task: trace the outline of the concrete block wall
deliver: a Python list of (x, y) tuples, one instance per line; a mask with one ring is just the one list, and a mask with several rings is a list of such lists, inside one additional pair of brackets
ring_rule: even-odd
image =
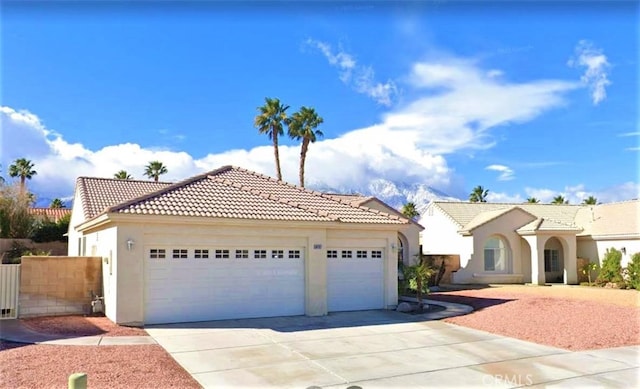
[(90, 305), (93, 293), (102, 295), (102, 260), (98, 257), (35, 256), (22, 256), (19, 302), (19, 317), (26, 317), (73, 314), (86, 314), (90, 312)]

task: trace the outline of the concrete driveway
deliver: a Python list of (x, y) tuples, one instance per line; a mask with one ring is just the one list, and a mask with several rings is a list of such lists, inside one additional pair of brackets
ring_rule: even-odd
[(390, 311), (338, 312), (325, 317), (288, 317), (175, 324), (146, 327), (147, 332), (162, 346), (205, 388), (228, 387), (278, 387), (305, 388), (314, 387), (345, 388), (354, 385), (366, 388), (411, 387), (474, 387), (561, 386), (638, 387), (640, 346), (582, 352), (571, 352), (436, 321), (422, 321), (417, 317)]

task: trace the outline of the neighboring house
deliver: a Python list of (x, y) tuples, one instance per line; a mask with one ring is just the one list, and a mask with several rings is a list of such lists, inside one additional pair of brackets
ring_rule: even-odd
[(106, 315), (116, 323), (145, 324), (291, 315), (324, 315), (332, 311), (392, 308), (397, 304), (397, 256), (399, 238), (408, 257), (419, 253), (418, 236), (421, 226), (400, 216), (376, 199), (354, 199), (325, 194), (294, 186), (241, 168), (227, 166), (174, 184), (156, 182), (79, 177), (77, 182), (69, 236), (69, 255), (96, 255), (103, 258), (103, 278)]
[(420, 221), (425, 228), (422, 234), (423, 251), (428, 254), (459, 255), (461, 268), (453, 274), (453, 283), (523, 283), (543, 284), (549, 282), (577, 283), (577, 257), (584, 258), (601, 264), (606, 249), (613, 247), (623, 252), (623, 267), (630, 259), (632, 254), (640, 251), (640, 200), (633, 200), (624, 202), (595, 205), (578, 205), (448, 202), (431, 202)]
[(29, 212), (37, 218), (44, 220), (47, 220), (53, 222), (57, 222), (64, 217), (71, 214), (71, 209), (65, 208), (40, 208), (32, 207), (34, 208), (29, 208)]

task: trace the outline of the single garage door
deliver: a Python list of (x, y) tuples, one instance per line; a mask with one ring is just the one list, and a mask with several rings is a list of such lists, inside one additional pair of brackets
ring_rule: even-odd
[(372, 309), (380, 309), (384, 307), (384, 261), (382, 249), (361, 249), (327, 249), (327, 269), (328, 311), (348, 311)]
[(305, 311), (304, 248), (228, 248), (150, 247), (146, 250), (145, 283), (145, 323), (150, 324), (280, 316), (302, 315)]

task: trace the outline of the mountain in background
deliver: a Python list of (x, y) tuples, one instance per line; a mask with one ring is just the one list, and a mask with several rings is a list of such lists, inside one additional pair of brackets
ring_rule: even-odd
[(420, 215), (424, 213), (428, 204), (432, 201), (463, 201), (424, 184), (415, 184), (397, 183), (384, 179), (376, 179), (369, 182), (368, 186), (357, 188), (343, 188), (319, 187), (313, 188), (319, 191), (329, 193), (358, 194), (368, 196), (374, 196), (396, 209), (401, 210), (402, 206), (408, 202), (414, 202)]

